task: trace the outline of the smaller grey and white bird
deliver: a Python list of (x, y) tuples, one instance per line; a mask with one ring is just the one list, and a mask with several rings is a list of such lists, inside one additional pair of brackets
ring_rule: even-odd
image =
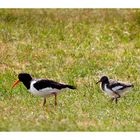
[(123, 97), (121, 96), (125, 96), (125, 93), (131, 89), (133, 86), (134, 88), (134, 85), (129, 83), (125, 83), (123, 82), (110, 79), (106, 76), (102, 76), (100, 80), (96, 83), (97, 85), (100, 81), (101, 83), (100, 87), (105, 94), (111, 97), (111, 101), (115, 100), (116, 104), (118, 102), (118, 98)]

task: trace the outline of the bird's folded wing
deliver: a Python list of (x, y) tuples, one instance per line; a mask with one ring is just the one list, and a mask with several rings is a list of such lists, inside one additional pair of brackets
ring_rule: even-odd
[(125, 84), (121, 82), (113, 80), (110, 80), (109, 88), (113, 90), (114, 91), (122, 90), (127, 87), (127, 84)]
[(33, 86), (38, 90), (40, 90), (44, 88), (53, 88), (60, 89), (64, 88), (65, 85), (54, 81), (52, 80), (45, 79), (41, 79), (40, 81), (40, 79), (36, 81), (36, 84), (35, 82)]

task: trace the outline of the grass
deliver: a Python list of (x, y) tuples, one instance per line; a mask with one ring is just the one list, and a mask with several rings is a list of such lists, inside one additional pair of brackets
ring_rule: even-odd
[[(0, 9), (0, 73), (0, 131), (140, 131), (140, 85), (139, 87), (140, 79), (140, 39), (140, 10), (136, 9)], [(25, 72), (30, 73), (35, 77), (40, 77), (52, 79), (58, 81), (78, 86), (76, 91), (66, 90), (58, 97), (59, 104), (56, 112), (54, 108), (54, 98), (50, 97), (47, 101), (47, 105), (49, 105), (50, 111), (49, 113), (42, 105), (43, 99), (39, 97), (35, 97), (30, 94), (22, 84), (13, 90), (11, 90), (11, 86), (20, 72)], [(98, 85), (95, 84), (102, 75), (107, 75), (111, 78), (134, 83), (135, 87), (128, 95), (126, 99), (122, 98), (117, 105), (110, 103), (108, 98), (103, 94)]]

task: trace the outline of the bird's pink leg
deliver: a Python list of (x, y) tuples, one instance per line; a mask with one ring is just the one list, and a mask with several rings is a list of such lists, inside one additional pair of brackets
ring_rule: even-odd
[(57, 106), (57, 94), (53, 94), (55, 95), (55, 106)]
[(53, 93), (55, 97), (55, 104), (54, 102), (55, 106), (55, 110), (57, 106), (57, 93)]

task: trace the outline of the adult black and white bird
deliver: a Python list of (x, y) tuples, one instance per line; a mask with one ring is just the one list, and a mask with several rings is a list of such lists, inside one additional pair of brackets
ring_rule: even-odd
[(57, 104), (57, 94), (63, 89), (67, 88), (72, 89), (77, 89), (75, 88), (77, 87), (66, 84), (59, 83), (52, 80), (46, 79), (36, 79), (32, 78), (32, 76), (30, 74), (26, 73), (20, 73), (18, 76), (18, 80), (13, 84), (12, 88), (13, 88), (20, 82), (22, 82), (29, 92), (30, 92), (34, 95), (43, 97), (44, 99), (43, 106), (45, 106), (46, 102), (46, 97), (50, 95), (54, 95), (55, 99), (55, 107)]
[(123, 96), (125, 96), (126, 91), (129, 91), (133, 86), (134, 88), (134, 85), (129, 83), (125, 83), (123, 82), (110, 79), (106, 76), (102, 76), (100, 80), (96, 83), (97, 85), (100, 81), (101, 82), (101, 86), (100, 87), (103, 91), (104, 92), (109, 96), (110, 96), (112, 101), (115, 100), (116, 104), (118, 100), (118, 98), (119, 98)]

